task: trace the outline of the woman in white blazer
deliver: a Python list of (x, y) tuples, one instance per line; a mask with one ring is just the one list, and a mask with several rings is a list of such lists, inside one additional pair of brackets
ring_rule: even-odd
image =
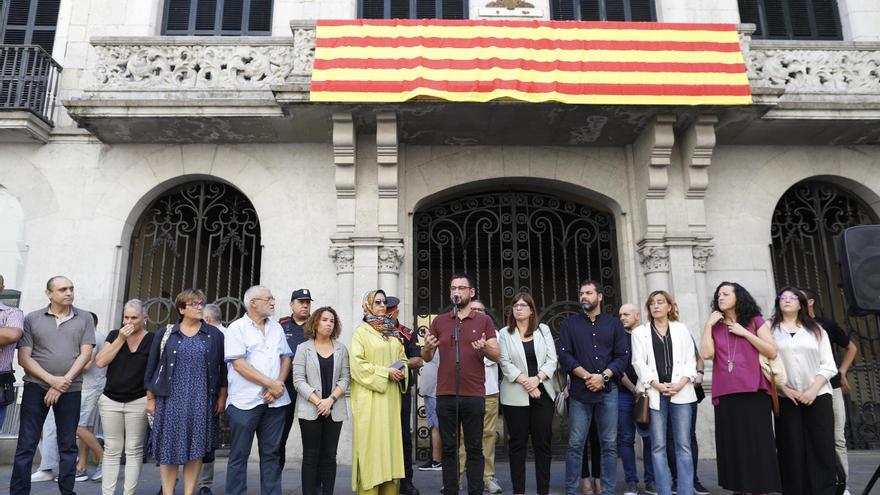
[(529, 294), (519, 293), (512, 298), (512, 310), (508, 316), (507, 325), (498, 332), (503, 378), (500, 387), (500, 398), (509, 435), (509, 461), (514, 494), (525, 494), (525, 466), (527, 442), (530, 435), (535, 455), (535, 465), (538, 495), (546, 495), (549, 490), (552, 424), (554, 412), (554, 401), (557, 392), (552, 378), (557, 369), (557, 356), (555, 344), (549, 328), (543, 324), (539, 324), (534, 300)]
[(677, 493), (681, 495), (693, 495), (693, 463), (691, 449), (691, 437), (692, 405), (697, 399), (693, 384), (696, 372), (695, 344), (687, 327), (678, 321), (678, 309), (671, 295), (665, 291), (653, 291), (648, 298), (646, 306), (650, 322), (635, 329), (632, 336), (632, 364), (638, 376), (637, 391), (647, 391), (650, 405), (650, 429), (656, 485), (659, 495), (670, 495), (672, 491), (672, 482), (666, 454), (667, 434), (667, 420), (671, 421), (677, 471)]
[(341, 330), (338, 315), (332, 307), (322, 307), (315, 311), (304, 325), (304, 335), (309, 339), (297, 347), (292, 366), (293, 384), (300, 398), (296, 403), (296, 411), (299, 421), (303, 443), (303, 455), (301, 475), (302, 493), (310, 495), (333, 494), (336, 475), (336, 454), (342, 423), (348, 416), (348, 407), (345, 394), (350, 382), (349, 356), (347, 348), (337, 340)]

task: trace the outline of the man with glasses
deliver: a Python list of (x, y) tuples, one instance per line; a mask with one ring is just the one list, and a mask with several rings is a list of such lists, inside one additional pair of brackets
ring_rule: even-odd
[(243, 298), (248, 313), (228, 326), (225, 338), (225, 357), (228, 369), (228, 389), (227, 412), (231, 428), (231, 443), (227, 468), (226, 493), (233, 495), (241, 495), (247, 493), (247, 464), (255, 433), (258, 440), (262, 495), (281, 495), (281, 467), (278, 460), (280, 442), (285, 412), (283, 408), (291, 402), (283, 380), (290, 374), (292, 353), (280, 324), (270, 319), (275, 311), (275, 299), (267, 287), (253, 286), (246, 291)]
[(9, 490), (9, 494), (22, 495), (30, 493), (32, 462), (43, 424), (50, 408), (54, 410), (59, 458), (59, 488), (62, 494), (73, 494), (77, 453), (76, 430), (80, 415), (82, 380), (81, 372), (90, 359), (95, 343), (95, 329), (92, 314), (73, 306), (75, 285), (67, 278), (60, 275), (48, 279), (45, 292), (49, 301), (48, 307), (30, 313), (25, 317), (22, 337), (18, 344), (20, 365), (25, 369), (24, 384), (21, 400), (19, 433)]
[[(310, 290), (306, 288), (301, 288), (293, 291), (291, 296), (290, 305), (291, 315), (280, 319), (279, 321), (290, 349), (295, 354), (298, 345), (306, 341), (303, 326), (310, 316), (310, 309), (312, 300)], [(286, 444), (293, 424), (296, 407), (297, 393), (293, 384), (293, 377), (291, 372), (285, 379), (285, 385), (291, 400), (290, 404), (284, 407), (285, 415), (283, 429), (279, 447), (279, 460), (282, 470), (286, 460)]]
[(450, 286), (450, 300), (454, 306), (452, 311), (436, 316), (431, 323), (421, 355), (425, 361), (431, 361), (438, 347), (443, 357), (438, 368), (437, 397), (437, 412), (439, 417), (442, 449), (443, 495), (455, 495), (459, 490), (457, 452), (459, 431), (463, 431), (466, 454), (466, 470), (469, 495), (481, 495), (484, 488), (483, 478), (484, 460), (481, 444), (485, 406), (485, 373), (484, 356), (496, 362), (501, 359), (495, 329), (491, 319), (483, 313), (471, 311), (469, 304), (476, 294), (475, 283), (468, 274), (453, 274)]
[(569, 442), (566, 458), (566, 495), (574, 495), (579, 492), (581, 476), (583, 451), (592, 417), (596, 417), (602, 454), (601, 473), (602, 495), (612, 495), (615, 489), (617, 465), (618, 381), (623, 374), (630, 361), (627, 336), (622, 323), (618, 318), (601, 313), (602, 287), (597, 281), (587, 280), (580, 285), (579, 298), (583, 312), (567, 317), (560, 326), (559, 351), (559, 363), (570, 377), (569, 396)]

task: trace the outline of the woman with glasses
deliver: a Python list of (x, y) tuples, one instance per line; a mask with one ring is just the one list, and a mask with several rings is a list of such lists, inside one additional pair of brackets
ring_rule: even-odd
[(203, 458), (210, 462), (219, 443), (219, 426), (217, 418), (224, 410), (227, 392), (227, 368), (224, 359), (223, 335), (218, 329), (202, 321), (206, 295), (200, 290), (186, 289), (175, 297), (175, 306), (180, 315), (180, 321), (161, 330), (154, 337), (146, 367), (145, 384), (147, 391), (146, 413), (153, 416), (152, 432), (148, 448), (159, 464), (163, 495), (173, 495), (180, 465), (183, 465), (184, 495), (190, 495), (194, 493)]
[(527, 446), (530, 436), (535, 456), (535, 466), (538, 495), (546, 495), (549, 491), (551, 451), (552, 422), (555, 410), (554, 401), (557, 392), (552, 378), (557, 368), (557, 356), (555, 344), (549, 328), (538, 320), (534, 299), (528, 293), (519, 293), (513, 297), (512, 309), (507, 318), (507, 326), (497, 332), (501, 356), (500, 364), (503, 377), (501, 384), (501, 402), (509, 436), (509, 461), (514, 494), (525, 494), (525, 466)]
[(770, 385), (760, 369), (759, 354), (771, 359), (777, 356), (777, 348), (769, 325), (762, 318), (760, 308), (747, 290), (738, 283), (724, 281), (717, 286), (712, 301), (713, 312), (704, 326), (700, 347), (701, 358), (713, 360), (712, 397), (715, 413), (716, 460), (719, 484), (722, 488), (741, 493), (756, 493), (779, 492), (781, 488), (771, 415)]
[(301, 469), (302, 490), (305, 495), (330, 494), (334, 492), (336, 473), (336, 454), (342, 423), (349, 415), (345, 393), (350, 383), (349, 360), (347, 348), (337, 340), (341, 331), (341, 326), (336, 311), (330, 307), (322, 307), (315, 311), (304, 324), (304, 335), (308, 340), (297, 347), (293, 362), (293, 384), (301, 400), (297, 401), (297, 411), (303, 444), (303, 457)]
[(352, 489), (359, 494), (372, 495), (398, 494), (398, 480), (405, 478), (400, 415), (402, 392), (406, 389), (407, 359), (396, 324), (387, 315), (387, 296), (381, 289), (367, 292), (363, 300), (363, 323), (354, 329), (350, 349), (351, 394), (353, 426), (352, 454)]
[[(143, 442), (147, 424), (145, 409), (147, 401), (144, 379), (148, 358), (154, 335), (145, 329), (146, 313), (143, 303), (136, 298), (125, 303), (123, 310), (123, 325), (120, 329), (111, 331), (104, 346), (96, 357), (96, 365), (100, 368), (107, 368), (105, 387), (98, 403), (104, 435), (104, 448), (102, 488), (103, 495), (111, 495), (115, 492), (123, 447), (127, 459), (141, 459), (143, 454)], [(123, 494), (133, 495), (137, 489), (142, 462), (126, 462)]]
[[(690, 332), (685, 325), (678, 321), (678, 310), (673, 298), (668, 292), (660, 290), (650, 293), (645, 306), (649, 316), (649, 323), (636, 328), (632, 335), (632, 364), (638, 376), (636, 391), (648, 391), (650, 415), (651, 452), (657, 490), (660, 495), (670, 495), (672, 491), (672, 480), (667, 458), (667, 441), (674, 443), (675, 459), (677, 474), (677, 493), (681, 495), (693, 495), (693, 464), (691, 448), (691, 435), (692, 405), (697, 399), (693, 384), (696, 373), (696, 357)], [(667, 438), (667, 423), (671, 423), (672, 438)]]
[(780, 391), (779, 412), (775, 422), (776, 442), (783, 492), (810, 495), (834, 495), (836, 487), (836, 454), (834, 440), (834, 419), (832, 403), (832, 389), (829, 382), (837, 373), (829, 338), (824, 329), (808, 314), (808, 303), (805, 294), (796, 288), (785, 287), (777, 295), (771, 326), (779, 354), (785, 366), (787, 382)]

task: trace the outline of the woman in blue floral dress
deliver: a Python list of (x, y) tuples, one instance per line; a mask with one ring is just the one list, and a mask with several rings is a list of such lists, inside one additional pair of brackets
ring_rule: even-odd
[(189, 289), (177, 294), (175, 305), (181, 316), (180, 322), (158, 332), (151, 347), (145, 378), (148, 398), (147, 413), (154, 416), (149, 451), (159, 463), (163, 495), (173, 495), (180, 465), (184, 466), (184, 495), (190, 495), (194, 493), (203, 458), (212, 459), (219, 442), (218, 416), (225, 408), (227, 386), (222, 333), (216, 328), (201, 321), (206, 296), (201, 291)]

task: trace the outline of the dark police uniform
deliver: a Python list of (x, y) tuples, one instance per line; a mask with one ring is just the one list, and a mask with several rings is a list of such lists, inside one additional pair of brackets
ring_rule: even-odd
[[(292, 402), (285, 407), (285, 416), (284, 427), (279, 448), (280, 462), (282, 468), (284, 467), (286, 455), (286, 443), (290, 433), (294, 419), (297, 397), (297, 393), (293, 385), (292, 369), (285, 380), (285, 385)], [(302, 326), (296, 323), (292, 316), (280, 318), (279, 323), (282, 327), (286, 339), (291, 351), (295, 354), (298, 345), (308, 340), (304, 335), (304, 330)]]

